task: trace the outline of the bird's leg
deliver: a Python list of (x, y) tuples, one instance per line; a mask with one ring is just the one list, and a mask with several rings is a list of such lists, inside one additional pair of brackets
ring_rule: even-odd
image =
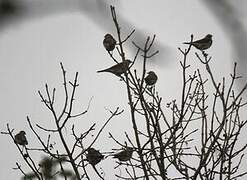
[(209, 55), (204, 51), (202, 49), (202, 53), (204, 57), (207, 57)]
[(120, 75), (120, 77), (119, 75), (120, 81), (124, 81), (125, 83), (125, 81), (124, 77)]

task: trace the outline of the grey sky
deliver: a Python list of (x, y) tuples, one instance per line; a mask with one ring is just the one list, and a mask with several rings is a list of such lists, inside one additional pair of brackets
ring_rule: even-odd
[[(44, 90), (44, 83), (48, 82), (52, 87), (61, 88), (58, 93), (62, 94), (62, 77), (59, 62), (63, 62), (69, 78), (73, 79), (74, 73), (78, 70), (80, 86), (76, 96), (78, 100), (75, 111), (85, 110), (88, 102), (93, 95), (93, 98), (90, 109), (87, 115), (75, 121), (78, 130), (84, 130), (95, 122), (100, 126), (109, 115), (104, 107), (113, 109), (117, 106), (124, 108), (128, 107), (126, 103), (125, 86), (118, 78), (107, 73), (97, 74), (97, 70), (105, 68), (113, 64), (103, 47), (102, 42), (104, 35), (109, 32), (116, 35), (114, 29), (109, 26), (110, 8), (109, 13), (102, 16), (107, 19), (106, 27), (103, 20), (97, 14), (100, 7), (88, 0), (91, 9), (76, 8), (80, 4), (75, 0), (75, 4), (56, 6), (51, 6), (46, 12), (40, 11), (41, 5), (27, 6), (36, 8), (36, 10), (31, 9), (29, 13), (21, 15), (9, 25), (5, 24), (0, 28), (0, 77), (1, 87), (0, 91), (1, 131), (5, 130), (7, 123), (18, 132), (20, 130), (25, 130), (29, 139), (32, 135), (28, 128), (25, 117), (29, 114), (33, 121), (46, 126), (50, 123), (49, 115), (38, 97), (37, 90)], [(179, 61), (181, 57), (176, 47), (186, 48), (181, 43), (190, 39), (190, 33), (194, 34), (195, 38), (200, 38), (209, 33), (213, 34), (213, 47), (208, 51), (213, 57), (212, 65), (215, 69), (215, 76), (220, 79), (223, 75), (227, 76), (230, 72), (234, 60), (238, 58), (231, 44), (231, 40), (215, 16), (202, 1), (194, 0), (176, 0), (170, 1), (166, 0), (148, 1), (135, 0), (115, 3), (117, 13), (121, 15), (120, 23), (123, 27), (123, 36), (132, 31), (132, 26), (138, 29), (138, 39), (143, 36), (156, 34), (161, 55), (157, 56), (154, 63), (148, 63), (149, 69), (155, 70), (159, 77), (157, 87), (166, 102), (179, 96), (179, 86), (180, 76)], [(3, 146), (1, 150), (0, 161), (5, 163), (0, 167), (0, 179), (18, 179), (20, 173), (11, 169), (20, 158), (14, 145), (10, 141), (9, 137), (1, 135), (0, 140)], [(108, 130), (123, 140), (125, 134), (119, 134), (119, 130), (131, 131), (127, 108), (124, 115), (113, 120), (105, 131), (100, 141), (108, 146), (101, 147), (99, 143), (97, 148), (107, 151), (115, 147), (107, 147), (115, 145), (107, 137)], [(247, 15), (242, 7), (247, 4), (243, 1), (238, 0), (235, 6), (245, 29), (247, 24)], [(192, 55), (190, 60), (194, 67), (198, 67), (196, 60)], [(133, 58), (132, 51), (128, 48), (127, 58)], [(112, 169), (105, 170), (105, 172), (113, 173)], [(109, 165), (112, 161), (108, 159), (105, 163)], [(138, 62), (134, 68), (140, 68)], [(129, 22), (128, 26), (123, 22)]]

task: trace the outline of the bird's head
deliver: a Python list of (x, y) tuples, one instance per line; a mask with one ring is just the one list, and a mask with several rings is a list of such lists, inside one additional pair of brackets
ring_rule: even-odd
[(134, 150), (134, 148), (130, 147), (126, 147), (126, 150), (129, 152), (133, 152)]
[(87, 149), (88, 153), (92, 153), (96, 151), (94, 148), (89, 148)]
[(107, 34), (103, 37), (107, 39), (108, 38), (112, 38), (114, 37), (110, 34)]
[(151, 75), (156, 73), (153, 72), (155, 71), (151, 71), (147, 72), (148, 75), (152, 74)]
[(19, 134), (22, 135), (26, 135), (25, 131), (20, 131)]
[(212, 39), (212, 35), (211, 34), (207, 34), (206, 37), (208, 39)]
[(127, 64), (131, 64), (133, 62), (128, 59), (127, 59), (125, 60)]

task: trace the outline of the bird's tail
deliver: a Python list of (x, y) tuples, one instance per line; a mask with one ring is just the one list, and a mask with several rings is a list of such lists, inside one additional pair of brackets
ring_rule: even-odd
[(97, 73), (106, 72), (108, 71), (105, 70), (101, 70), (97, 71)]
[(193, 44), (190, 42), (183, 42), (183, 44)]

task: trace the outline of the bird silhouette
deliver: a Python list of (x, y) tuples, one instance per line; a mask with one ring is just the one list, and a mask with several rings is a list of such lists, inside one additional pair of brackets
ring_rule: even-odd
[(23, 146), (28, 145), (28, 142), (25, 135), (26, 135), (25, 131), (20, 131), (19, 133), (15, 135), (14, 140), (15, 143)]
[(182, 44), (189, 44), (200, 50), (205, 50), (211, 47), (212, 43), (212, 36), (213, 35), (209, 34), (207, 35), (203, 38), (202, 39), (191, 42), (185, 42)]
[(95, 165), (99, 163), (104, 157), (104, 155), (102, 155), (99, 151), (94, 149), (95, 148), (89, 148), (87, 151), (86, 157), (89, 163), (94, 166)]
[(129, 161), (131, 159), (134, 149), (130, 147), (128, 147), (124, 150), (120, 151), (120, 152), (113, 155), (113, 158), (116, 158), (120, 161)]
[(103, 72), (109, 72), (115, 74), (116, 76), (120, 76), (129, 69), (129, 65), (133, 62), (129, 60), (124, 60), (124, 61), (115, 65), (114, 65), (111, 67), (103, 70), (97, 71), (98, 73)]
[(146, 85), (150, 86), (154, 85), (157, 81), (158, 80), (158, 76), (152, 71), (150, 71), (146, 74), (149, 74), (145, 77), (144, 81), (145, 80)]
[(106, 50), (109, 51), (113, 51), (116, 45), (116, 41), (111, 34), (106, 34), (104, 37), (103, 44)]

